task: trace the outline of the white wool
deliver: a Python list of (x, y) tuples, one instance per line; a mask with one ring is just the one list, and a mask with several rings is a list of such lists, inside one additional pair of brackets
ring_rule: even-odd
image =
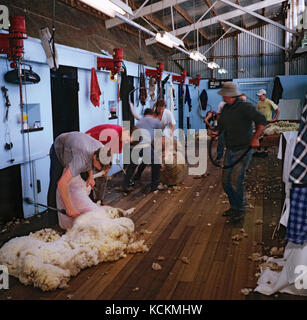
[(279, 122), (274, 122), (267, 125), (264, 130), (263, 133), (263, 135), (268, 135), (266, 136), (279, 134), (287, 131), (298, 131), (299, 127), (299, 123), (287, 121), (277, 121)]
[[(129, 244), (131, 248), (131, 240), (133, 239), (134, 225), (132, 220), (123, 216), (131, 213), (132, 209), (127, 211), (106, 206), (100, 207), (92, 202), (87, 195), (87, 191), (85, 187), (85, 183), (81, 184), (80, 179), (74, 178), (70, 186), (70, 195), (73, 202), (78, 207), (91, 207), (92, 211), (82, 214), (73, 221), (73, 226), (63, 236), (56, 240), (51, 242), (42, 241), (50, 238), (37, 238), (32, 235), (15, 238), (6, 243), (0, 250), (0, 264), (6, 265), (9, 270), (9, 274), (18, 278), (23, 284), (38, 287), (45, 291), (66, 287), (71, 276), (75, 276), (83, 269), (97, 264), (104, 261), (114, 261), (125, 256)], [(134, 248), (133, 252), (145, 252), (143, 243), (139, 243)], [(42, 230), (37, 234), (44, 234), (47, 230)]]

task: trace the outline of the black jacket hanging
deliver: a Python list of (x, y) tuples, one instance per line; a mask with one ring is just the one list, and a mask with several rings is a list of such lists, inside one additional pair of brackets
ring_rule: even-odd
[(282, 98), (283, 88), (281, 84), (280, 79), (279, 77), (275, 77), (273, 90), (272, 93), (272, 101), (276, 104), (278, 105), (280, 99)]
[(200, 99), (201, 107), (202, 110), (206, 110), (208, 101), (208, 96), (206, 90), (204, 89), (201, 93), (199, 99)]
[(185, 101), (183, 102), (188, 103), (189, 108), (189, 112), (191, 112), (192, 108), (191, 98), (190, 96), (189, 87), (190, 86), (186, 85), (186, 88)]
[[(127, 76), (127, 72), (125, 68), (124, 70), (121, 74), (120, 95), (120, 99), (122, 100), (122, 117), (123, 121), (130, 121), (130, 123), (131, 129), (134, 125), (134, 117), (132, 113), (131, 112), (129, 102), (129, 92), (130, 92), (135, 89), (134, 88), (134, 77), (132, 76)], [(132, 102), (134, 102), (134, 98), (133, 93), (131, 98)]]

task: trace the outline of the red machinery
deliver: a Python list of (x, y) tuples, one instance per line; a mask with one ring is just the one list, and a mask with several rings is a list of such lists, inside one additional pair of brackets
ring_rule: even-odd
[(179, 82), (180, 84), (184, 84), (187, 76), (187, 74), (186, 70), (183, 70), (180, 76), (177, 76), (173, 75), (172, 77), (172, 81), (175, 82)]
[(156, 79), (157, 81), (160, 80), (161, 82), (164, 69), (164, 63), (160, 62), (157, 65), (157, 69), (155, 70), (149, 69), (145, 69), (145, 74), (147, 77), (151, 77)]
[(195, 87), (195, 88), (199, 86), (200, 82), (200, 75), (197, 75), (196, 78), (192, 79), (189, 79), (189, 84), (193, 84)]
[(112, 80), (116, 74), (120, 72), (123, 59), (123, 49), (121, 48), (114, 48), (113, 51), (113, 59), (111, 58), (103, 58), (97, 57), (97, 69), (105, 69), (109, 71), (111, 71), (112, 77), (111, 75)]
[(11, 24), (8, 34), (0, 34), (0, 54), (6, 54), (9, 61), (14, 61), (9, 65), (13, 68), (17, 68), (17, 61), (23, 56), (24, 48), (23, 39), (27, 39), (26, 29), (25, 22), (25, 17), (21, 16), (14, 16), (9, 19)]

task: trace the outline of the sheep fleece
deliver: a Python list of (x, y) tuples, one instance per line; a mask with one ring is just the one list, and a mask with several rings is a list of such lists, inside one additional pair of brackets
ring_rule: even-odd
[(16, 277), (25, 285), (33, 285), (40, 288), (44, 291), (53, 290), (57, 288), (65, 288), (71, 276), (77, 275), (80, 270), (97, 264), (103, 261), (113, 261), (117, 260), (125, 255), (125, 250), (129, 244), (134, 227), (132, 220), (124, 217), (112, 219), (109, 217), (108, 212), (104, 207), (101, 207), (92, 212), (86, 213), (77, 218), (72, 228), (67, 233), (57, 240), (52, 242), (45, 242), (30, 236), (18, 237), (11, 240), (4, 245), (0, 250), (0, 264), (6, 265), (9, 270), (9, 274)]

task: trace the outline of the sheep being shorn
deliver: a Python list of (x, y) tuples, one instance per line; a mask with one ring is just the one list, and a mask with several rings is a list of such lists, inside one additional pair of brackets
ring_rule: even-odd
[[(81, 214), (74, 222), (72, 228), (67, 231), (62, 237), (55, 238), (46, 237), (45, 233), (50, 234), (49, 230), (42, 230), (34, 236), (32, 235), (14, 238), (5, 244), (0, 250), (0, 264), (8, 266), (9, 274), (19, 279), (24, 285), (32, 285), (46, 291), (67, 287), (70, 277), (76, 275), (83, 269), (97, 264), (104, 261), (115, 261), (126, 255), (126, 252), (144, 252), (148, 251), (147, 246), (141, 241), (135, 242), (136, 246), (131, 251), (131, 246), (134, 242), (133, 231), (134, 233), (134, 225), (133, 221), (124, 215), (130, 214), (132, 210), (127, 211), (110, 207), (100, 207), (94, 203), (90, 204), (90, 200), (85, 187), (83, 189), (82, 205), (85, 205), (85, 195), (92, 210), (89, 212)], [(74, 189), (73, 185), (82, 184), (81, 178), (77, 177), (71, 181), (72, 187), (70, 190)], [(71, 194), (72, 201), (78, 205), (78, 200), (76, 201), (76, 194)], [(49, 240), (51, 242), (46, 242), (40, 239)]]

